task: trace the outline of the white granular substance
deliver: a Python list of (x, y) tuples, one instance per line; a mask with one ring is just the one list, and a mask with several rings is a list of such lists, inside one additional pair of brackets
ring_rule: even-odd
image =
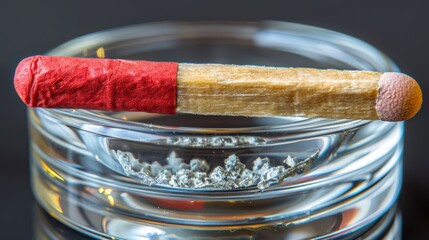
[(255, 186), (261, 190), (265, 189), (274, 184), (282, 183), (285, 178), (290, 177), (305, 170), (308, 165), (312, 163), (317, 153), (311, 157), (299, 162), (289, 155), (283, 161), (284, 165), (274, 166), (268, 158), (257, 157), (254, 161), (251, 169), (247, 168), (239, 159), (236, 155), (231, 155), (224, 161), (224, 166), (217, 166), (211, 169), (209, 164), (204, 159), (191, 159), (187, 165), (183, 159), (178, 157), (174, 151), (170, 153), (166, 160), (167, 164), (162, 166), (157, 160), (150, 164), (145, 162), (139, 162), (131, 152), (126, 152), (118, 150), (111, 150), (112, 154), (121, 165), (126, 175), (139, 179), (143, 184), (164, 186), (180, 188), (209, 189), (224, 190), (250, 187)]

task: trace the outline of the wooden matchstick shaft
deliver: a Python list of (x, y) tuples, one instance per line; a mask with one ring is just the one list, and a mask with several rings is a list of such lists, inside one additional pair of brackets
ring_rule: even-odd
[(213, 65), (180, 64), (178, 73), (177, 82), (178, 95), (177, 100), (177, 110), (181, 112), (220, 115), (265, 116), (288, 116), (365, 119), (379, 119), (375, 108), (378, 81), (382, 73), (370, 72), (357, 72), (330, 70), (322, 70), (298, 68), (271, 68), (250, 66)]
[(303, 68), (283, 68), (210, 64), (181, 64), (170, 62), (159, 62), (39, 56), (35, 56), (23, 60), (18, 66), (15, 75), (15, 87), (22, 100), (31, 107), (98, 109), (112, 111), (141, 111), (161, 113), (173, 113), (178, 112), (209, 115), (265, 116), (288, 116), (379, 120), (392, 121), (401, 121), (409, 119), (417, 113), (422, 103), (422, 93), (416, 81), (409, 76), (399, 73), (386, 73), (363, 71), (326, 70)]

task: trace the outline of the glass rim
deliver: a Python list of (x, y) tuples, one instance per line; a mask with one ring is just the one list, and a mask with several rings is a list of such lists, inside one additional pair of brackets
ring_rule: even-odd
[[(248, 22), (236, 21), (219, 22), (215, 21), (191, 22), (177, 22), (161, 22), (147, 23), (120, 27), (88, 34), (71, 40), (62, 44), (46, 53), (46, 55), (53, 55), (72, 56), (81, 53), (83, 46), (91, 47), (138, 38), (163, 36), (161, 34), (174, 34), (194, 28), (204, 29), (204, 32), (193, 31), (192, 34), (208, 34), (207, 27), (236, 28), (246, 28), (250, 31), (262, 31), (267, 30), (286, 33), (291, 32), (303, 37), (311, 37), (318, 40), (335, 40), (337, 45), (359, 51), (372, 59), (366, 61), (378, 62), (378, 71), (400, 71), (393, 61), (373, 46), (363, 41), (351, 36), (327, 29), (296, 23), (273, 21)], [(366, 120), (328, 119), (312, 119), (298, 118), (288, 123), (276, 125), (249, 127), (219, 128), (183, 127), (175, 127), (137, 122), (109, 116), (100, 111), (57, 109), (38, 109), (60, 120), (67, 124), (79, 127), (88, 122), (101, 124), (106, 127), (112, 127), (143, 132), (150, 132), (154, 131), (173, 134), (178, 133), (195, 134), (202, 133), (206, 134), (254, 133), (277, 131), (286, 131), (294, 134), (304, 132), (308, 137), (310, 132), (318, 132), (313, 135), (319, 135), (323, 132), (329, 133), (342, 131), (358, 127), (371, 122)], [(169, 33), (172, 28), (175, 32)]]

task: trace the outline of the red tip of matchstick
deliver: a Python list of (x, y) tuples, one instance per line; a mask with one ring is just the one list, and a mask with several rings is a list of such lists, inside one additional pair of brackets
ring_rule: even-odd
[(58, 108), (75, 108), (95, 110), (118, 111), (139, 111), (159, 113), (175, 113), (176, 103), (176, 82), (178, 67), (178, 63), (166, 62), (132, 61), (126, 60), (41, 56), (34, 56), (22, 60), (17, 67), (14, 82), (16, 91), (25, 104), (31, 107)]

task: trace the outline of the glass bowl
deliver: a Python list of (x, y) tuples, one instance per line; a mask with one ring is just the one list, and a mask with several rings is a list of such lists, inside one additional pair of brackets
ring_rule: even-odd
[[(380, 237), (394, 221), (395, 203), (400, 190), (402, 171), (403, 124), (376, 121), (291, 118), (287, 117), (255, 118), (187, 115), (164, 115), (134, 112), (108, 112), (73, 109), (36, 109), (29, 109), (32, 179), (33, 191), (39, 203), (50, 215), (69, 226), (88, 235), (116, 239), (278, 239), (329, 238), (350, 239), (366, 236), (370, 233)], [(130, 26), (87, 35), (68, 42), (50, 51), (47, 55), (133, 59), (203, 63), (248, 64), (287, 67), (305, 67), (386, 71), (399, 71), (392, 61), (370, 45), (346, 35), (310, 26), (280, 22), (207, 22), (167, 22)]]

